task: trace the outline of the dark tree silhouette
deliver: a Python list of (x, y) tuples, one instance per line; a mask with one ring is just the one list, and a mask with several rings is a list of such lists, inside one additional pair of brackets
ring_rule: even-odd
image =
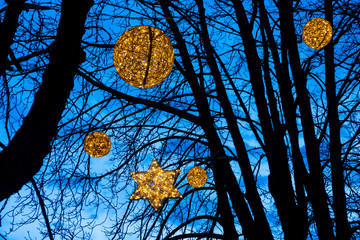
[[(0, 173), (1, 220), (12, 227), (0, 233), (5, 238), (29, 224), (40, 224), (39, 233), (51, 239), (91, 239), (100, 228), (109, 239), (251, 239), (296, 239), (347, 240), (360, 238), (359, 200), (359, 132), (360, 4), (356, 1), (304, 1), (226, 0), (210, 1), (196, 0), (174, 1), (163, 0), (149, 1), (69, 1), (29, 2), (17, 0), (8, 2), (1, 10), (0, 41), (1, 102), (0, 119), (1, 134)], [(137, 89), (128, 85), (118, 77), (112, 62), (112, 50), (117, 39), (126, 29), (139, 24), (158, 27), (168, 35), (174, 45), (175, 55), (174, 70), (164, 82), (150, 89)], [(154, 156), (164, 169), (182, 169), (176, 186), (183, 195), (182, 199), (170, 200), (156, 213), (146, 201), (128, 201), (135, 186), (129, 172), (146, 170)], [(323, 49), (311, 49), (302, 42), (301, 35), (304, 24), (313, 17), (325, 17), (333, 27), (333, 40)], [(96, 130), (105, 131), (110, 137), (113, 145), (110, 156), (102, 159), (91, 158), (81, 149), (86, 134)], [(202, 166), (208, 173), (207, 185), (195, 190), (186, 183), (186, 172), (194, 165)]]

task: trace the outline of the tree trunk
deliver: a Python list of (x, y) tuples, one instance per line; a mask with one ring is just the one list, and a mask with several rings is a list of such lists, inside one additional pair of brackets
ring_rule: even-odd
[[(336, 240), (348, 240), (350, 237), (350, 226), (347, 218), (346, 203), (344, 176), (343, 172), (344, 172), (341, 156), (341, 149), (340, 126), (338, 111), (338, 99), (336, 95), (335, 70), (334, 59), (334, 47), (332, 40), (325, 48), (325, 71), (326, 77), (325, 82), (329, 124), (330, 132), (330, 158), (331, 168), (332, 184), (333, 198), (336, 227)], [(332, 0), (325, 0), (325, 17), (333, 27), (333, 11)]]
[(19, 190), (25, 184), (40, 170), (44, 158), (51, 150), (51, 142), (58, 132), (57, 126), (60, 119), (70, 93), (74, 84), (74, 77), (78, 67), (85, 59), (85, 55), (81, 48), (81, 40), (85, 31), (84, 26), (87, 14), (90, 8), (93, 4), (92, 0), (79, 0), (77, 1), (65, 0), (62, 3), (60, 21), (54, 47), (51, 51), (49, 64), (44, 73), (43, 82), (38, 91), (35, 95), (34, 102), (27, 116), (24, 120), (22, 125), (6, 148), (0, 154), (0, 201), (10, 196)]
[(238, 25), (240, 30), (240, 34), (243, 42), (245, 55), (246, 55), (250, 78), (250, 82), (253, 90), (258, 115), (264, 139), (266, 156), (268, 160), (270, 172), (268, 183), (270, 192), (273, 196), (284, 234), (286, 239), (302, 239), (299, 226), (303, 214), (299, 212), (299, 209), (295, 202), (295, 196), (292, 184), (288, 163), (286, 148), (284, 141), (284, 137), (281, 129), (272, 129), (277, 126), (272, 120), (269, 114), (267, 101), (265, 97), (265, 88), (263, 83), (262, 72), (260, 61), (257, 51), (255, 41), (252, 34), (252, 30), (248, 21), (244, 7), (241, 1), (237, 0), (232, 0), (234, 7)]
[(299, 53), (297, 46), (294, 23), (292, 12), (291, 2), (284, 0), (279, 0), (280, 24), (281, 32), (286, 33), (282, 39), (284, 46), (283, 50), (288, 54), (290, 66), (293, 74), (295, 87), (297, 95), (297, 99), (301, 116), (301, 121), (303, 129), (305, 145), (310, 174), (308, 182), (309, 182), (307, 190), (312, 207), (314, 211), (314, 215), (317, 226), (319, 238), (321, 240), (330, 240), (334, 238), (331, 219), (327, 203), (327, 198), (320, 161), (319, 143), (315, 135), (313, 116), (311, 110), (310, 100), (306, 86), (306, 75), (301, 67)]

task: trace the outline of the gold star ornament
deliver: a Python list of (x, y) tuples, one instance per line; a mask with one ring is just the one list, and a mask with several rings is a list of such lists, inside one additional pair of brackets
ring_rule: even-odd
[(314, 49), (320, 49), (324, 47), (329, 44), (332, 38), (332, 32), (333, 34), (332, 27), (330, 23), (330, 22), (322, 18), (314, 18), (312, 19), (306, 23), (303, 29), (302, 37), (305, 43), (305, 44)]
[(149, 168), (146, 172), (132, 172), (130, 173), (132, 177), (138, 186), (132, 195), (131, 194), (130, 200), (147, 199), (156, 212), (158, 211), (164, 202), (169, 198), (182, 198), (182, 196), (178, 190), (174, 185), (176, 179), (180, 173), (180, 170), (163, 170), (159, 165), (156, 159), (154, 158)]
[(174, 54), (173, 47), (169, 39), (164, 32), (157, 28), (150, 26), (142, 26), (133, 27), (127, 30), (120, 36), (115, 45), (113, 53), (113, 57), (114, 65), (119, 75), (124, 81), (133, 86), (144, 89), (145, 88), (150, 88), (162, 82), (170, 73), (173, 67), (174, 59)]

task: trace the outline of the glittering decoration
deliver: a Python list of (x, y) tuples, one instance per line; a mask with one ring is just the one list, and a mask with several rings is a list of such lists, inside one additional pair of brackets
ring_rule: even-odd
[(182, 198), (182, 196), (174, 185), (177, 177), (180, 173), (180, 170), (163, 170), (159, 165), (156, 159), (153, 160), (149, 168), (146, 172), (131, 172), (132, 177), (138, 185), (136, 189), (132, 195), (131, 194), (130, 200), (147, 199), (156, 212), (168, 198)]
[(111, 148), (111, 143), (110, 139), (105, 133), (98, 131), (87, 135), (84, 141), (84, 149), (86, 153), (93, 157), (100, 157), (104, 156), (108, 154)]
[(162, 82), (170, 73), (172, 69), (174, 61), (174, 54), (173, 47), (169, 39), (164, 32), (157, 28), (149, 26), (142, 26), (133, 27), (127, 30), (120, 36), (115, 45), (113, 55), (113, 59), (116, 70), (121, 78), (131, 85), (140, 88), (150, 88)]
[(207, 177), (206, 171), (200, 167), (196, 166), (195, 166), (188, 171), (187, 176), (188, 183), (195, 188), (199, 188), (201, 187), (206, 183)]
[(314, 18), (312, 19), (306, 23), (303, 29), (302, 37), (305, 43), (310, 47), (314, 49), (320, 49), (324, 47), (328, 44), (330, 43), (332, 36), (332, 27), (329, 21), (326, 20), (322, 18)]

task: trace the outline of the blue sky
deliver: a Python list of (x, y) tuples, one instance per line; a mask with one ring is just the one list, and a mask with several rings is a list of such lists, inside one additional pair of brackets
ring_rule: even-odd
[[(44, 161), (44, 166), (35, 178), (40, 179), (45, 175), (46, 182), (39, 181), (41, 191), (49, 197), (46, 201), (50, 215), (54, 214), (50, 224), (56, 229), (59, 215), (64, 211), (71, 217), (71, 211), (78, 208), (75, 200), (85, 196), (85, 203), (81, 212), (84, 226), (93, 216), (97, 205), (99, 209), (96, 219), (99, 225), (94, 228), (91, 239), (107, 239), (102, 231), (120, 221), (125, 213), (129, 197), (136, 187), (130, 176), (130, 171), (146, 171), (155, 156), (166, 169), (181, 168), (181, 174), (178, 179), (179, 190), (183, 195), (191, 190), (185, 179), (186, 172), (195, 164), (206, 163), (209, 152), (203, 144), (191, 140), (181, 141), (192, 124), (168, 114), (154, 111), (141, 105), (129, 105), (126, 101), (114, 100), (110, 94), (92, 87), (88, 82), (78, 77), (68, 103), (69, 111), (65, 111), (58, 138), (54, 140), (53, 151)], [(188, 84), (182, 82), (183, 78), (176, 67), (165, 82), (156, 87), (146, 90), (140, 90), (126, 84), (119, 78), (112, 64), (112, 47), (99, 48), (87, 46), (87, 61), (81, 66), (103, 84), (128, 95), (158, 101), (166, 96), (166, 104), (170, 103), (181, 109), (190, 108), (188, 112), (198, 115), (193, 105), (194, 99)], [(151, 11), (146, 12), (137, 5), (132, 5), (131, 0), (127, 10), (106, 5), (102, 9), (100, 5), (92, 9), (91, 16), (101, 11), (109, 16), (103, 15), (96, 21), (89, 21), (83, 45), (99, 44), (112, 45), (127, 28), (142, 24), (155, 25), (162, 29), (165, 21), (161, 16), (156, 23), (146, 18), (145, 14), (158, 14)], [(243, 56), (240, 37), (232, 31), (224, 32), (224, 26), (215, 22), (209, 17), (208, 22), (214, 24), (210, 29), (215, 49), (227, 65), (244, 100), (249, 106), (249, 112), (252, 120), (258, 121), (257, 112), (252, 97), (252, 90), (248, 80), (249, 76), (246, 65), (240, 60)], [(40, 76), (33, 73), (26, 76), (24, 81), (17, 75), (12, 76), (13, 95), (12, 104), (15, 110), (11, 111), (11, 137), (20, 126), (22, 115), (26, 115), (29, 109), (34, 91), (38, 87)], [(253, 168), (260, 171), (257, 180), (259, 188), (267, 190), (267, 179), (269, 169), (260, 146), (246, 122), (238, 120)], [(103, 130), (111, 137), (113, 147), (109, 155), (102, 158), (89, 158), (82, 149), (82, 143), (87, 133), (95, 130)], [(326, 101), (324, 94), (317, 94), (323, 86), (316, 80), (324, 77), (321, 51), (314, 64), (308, 86), (310, 92), (313, 96), (314, 111), (324, 111), (316, 108), (316, 102)], [(26, 221), (32, 212), (34, 202), (25, 206), (25, 208), (17, 207), (16, 196), (11, 197), (2, 215), (2, 226), (0, 234), (7, 232), (11, 224), (11, 216), (3, 216), (8, 210), (23, 211), (15, 216), (15, 222)], [(30, 234), (31, 239), (42, 239), (39, 231), (44, 231), (44, 222), (38, 207), (36, 214), (39, 219), (31, 224), (25, 225), (15, 232), (8, 235), (8, 239), (21, 239)], [(226, 128), (227, 124), (224, 118), (220, 117), (215, 125), (229, 155), (235, 152), (232, 140)], [(297, 34), (301, 35), (302, 27), (311, 16), (323, 16), (322, 12), (305, 11), (296, 13)], [(209, 190), (202, 195), (193, 194), (192, 198), (209, 197), (201, 211), (212, 210), (216, 195)], [(213, 116), (221, 116), (221, 108), (215, 94), (209, 91), (211, 107)], [(149, 204), (145, 199), (135, 203), (134, 211), (129, 214), (129, 219), (144, 211)], [(309, 48), (303, 43), (298, 43), (302, 61), (318, 51)], [(91, 182), (84, 179), (88, 176), (96, 177), (116, 168), (122, 166), (117, 172), (104, 178), (98, 184), (94, 178)], [(229, 87), (227, 91), (239, 117), (244, 115), (237, 102), (233, 91)], [(168, 226), (170, 230), (176, 227), (185, 215), (177, 212), (171, 219)], [(45, 66), (47, 62), (46, 58), (27, 61), (24, 69), (31, 69), (34, 65)], [(188, 135), (194, 139), (204, 140), (202, 129), (192, 127)], [(274, 210), (272, 197), (267, 193), (262, 196), (266, 210)], [(29, 29), (33, 31), (40, 30), (46, 37), (56, 29), (56, 25), (49, 25), (49, 29), (40, 29), (36, 24)], [(274, 213), (268, 215), (271, 226), (276, 234), (281, 234), (281, 230), (276, 225), (277, 217)], [(190, 34), (194, 26), (188, 26), (186, 21), (177, 15), (182, 30)], [(20, 56), (28, 51), (25, 43), (18, 43), (14, 54)], [(217, 17), (227, 22), (226, 26), (233, 29), (237, 27), (231, 16)], [(353, 124), (349, 122), (342, 136), (344, 141), (352, 135)], [(232, 166), (243, 188), (243, 183), (238, 165), (232, 161)], [(191, 43), (198, 39), (189, 37), (188, 42), (189, 51), (195, 55), (196, 48)], [(206, 76), (205, 90), (214, 89), (211, 77)], [(137, 234), (139, 225), (127, 223), (128, 231)], [(25, 196), (29, 193), (30, 183), (19, 192), (20, 196)], [(6, 144), (8, 140), (4, 131), (0, 131), (0, 141)], [(52, 38), (37, 46), (35, 50), (46, 48)], [(341, 80), (347, 69), (338, 69), (337, 79)], [(48, 16), (58, 19), (59, 11), (49, 11)], [(212, 6), (206, 14), (210, 16), (220, 10)], [(206, 187), (212, 187), (213, 181), (210, 170)], [(28, 20), (37, 15), (30, 11), (23, 14)], [(299, 134), (300, 147), (305, 156), (303, 137)], [(150, 144), (154, 139), (174, 138), (170, 141), (160, 141)], [(315, 120), (320, 127), (325, 120), (323, 116)], [(350, 99), (358, 99), (358, 91), (354, 90)], [(91, 191), (102, 193), (101, 197), (93, 197)], [(170, 200), (167, 205), (168, 209), (175, 204), (176, 200)], [(175, 45), (176, 59), (181, 63), (178, 50)], [(198, 58), (193, 60), (195, 69), (199, 68)], [(215, 2), (207, 0), (206, 5), (210, 7)], [(61, 200), (65, 205), (54, 208)], [(189, 203), (190, 196), (182, 201), (185, 204)], [(197, 223), (194, 229), (201, 229), (201, 223)], [(0, 121), (0, 129), (4, 129), (4, 121)], [(21, 96), (20, 91), (24, 88), (28, 90)], [(63, 192), (65, 199), (61, 199), (60, 186)], [(194, 210), (198, 207), (198, 202), (194, 200)], [(255, 26), (254, 33), (259, 37), (258, 30)], [(277, 17), (277, 12), (271, 12), (273, 17)], [(77, 225), (70, 229), (77, 232)], [(208, 67), (203, 67), (204, 72), (209, 71)], [(303, 6), (313, 1), (302, 2)], [(26, 32), (24, 28), (20, 28), (19, 32)], [(139, 239), (135, 236), (126, 239)], [(111, 210), (111, 205), (117, 209)], [(343, 50), (337, 48), (338, 53)], [(277, 86), (274, 80), (275, 91)], [(256, 165), (260, 158), (260, 164)]]

